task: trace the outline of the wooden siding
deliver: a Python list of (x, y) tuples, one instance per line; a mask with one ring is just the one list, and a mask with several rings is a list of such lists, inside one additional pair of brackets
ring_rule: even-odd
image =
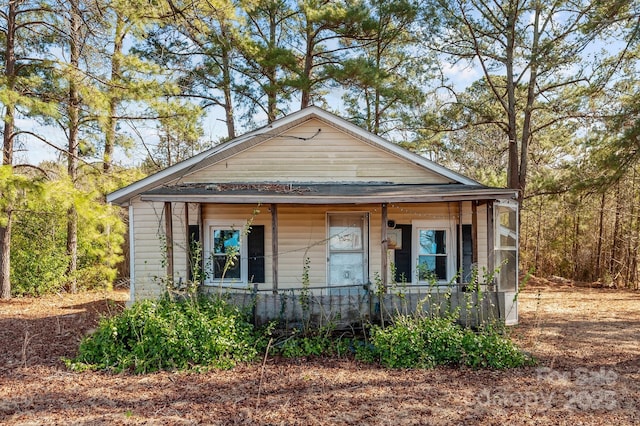
[(482, 277), (483, 272), (489, 273), (490, 271), (487, 270), (488, 254), (487, 225), (487, 204), (483, 204), (478, 206), (477, 212), (478, 232), (478, 269)]
[[(279, 285), (280, 289), (301, 287), (305, 256), (310, 259), (309, 270), (310, 284), (313, 288), (327, 285), (327, 236), (326, 223), (327, 213), (365, 212), (369, 214), (369, 250), (368, 255), (369, 271), (369, 280), (373, 282), (381, 272), (381, 205), (343, 206), (278, 205), (278, 245)], [(389, 220), (394, 220), (398, 224), (410, 224), (415, 220), (446, 220), (452, 215), (453, 223), (457, 223), (458, 213), (458, 203), (425, 205), (415, 204), (388, 205)], [(233, 221), (244, 222), (250, 217), (255, 206), (241, 205), (209, 205), (203, 206), (203, 220)], [(254, 218), (254, 223), (265, 225), (265, 271), (271, 271), (273, 257), (271, 239), (271, 219), (268, 206), (259, 206), (260, 213)], [(486, 210), (480, 207), (478, 213), (478, 251), (479, 267), (486, 266)], [(463, 223), (471, 224), (471, 203), (463, 203)], [(271, 273), (266, 273), (266, 284), (261, 284), (259, 289), (269, 289), (272, 285)]]
[[(246, 151), (241, 152), (222, 162), (213, 165), (181, 178), (180, 182), (276, 182), (363, 182), (378, 181), (415, 184), (422, 183), (450, 183), (450, 180), (382, 149), (336, 129), (321, 121), (315, 119), (307, 122)], [(299, 136), (310, 140), (299, 140)], [(321, 132), (314, 137), (319, 128)]]

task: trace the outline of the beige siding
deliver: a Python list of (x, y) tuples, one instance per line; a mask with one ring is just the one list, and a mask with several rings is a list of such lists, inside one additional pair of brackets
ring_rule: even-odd
[[(397, 183), (449, 183), (449, 180), (426, 169), (336, 129), (319, 120), (311, 120), (304, 124), (288, 131), (283, 135), (270, 139), (259, 145), (219, 163), (182, 178), (181, 182), (262, 182), (266, 181), (279, 182), (301, 181), (310, 182), (352, 182), (387, 181)], [(296, 137), (311, 137), (321, 128), (321, 133), (309, 140), (301, 140)]]
[[(309, 270), (310, 286), (327, 286), (327, 213), (364, 212), (369, 213), (369, 242), (368, 247), (369, 279), (372, 283), (381, 272), (381, 229), (382, 207), (378, 204), (359, 206), (326, 206), (278, 205), (278, 280), (280, 289), (301, 287), (305, 257), (310, 259)], [(156, 277), (162, 277), (166, 274), (162, 264), (162, 237), (164, 230), (163, 204), (134, 201), (134, 215), (135, 299), (156, 297), (163, 291)], [(273, 285), (272, 276), (273, 257), (272, 246), (272, 219), (270, 206), (204, 204), (202, 208), (203, 223), (233, 224), (240, 229), (249, 219), (256, 225), (265, 225), (265, 283), (260, 285), (260, 289), (271, 289)], [(388, 219), (400, 224), (411, 224), (416, 221), (443, 221), (451, 217), (454, 224), (458, 222), (458, 203), (424, 204), (388, 204)], [(184, 204), (173, 203), (174, 263), (175, 279), (187, 278)], [(486, 267), (487, 240), (486, 233), (486, 207), (481, 205), (478, 209), (478, 256), (480, 268)], [(471, 224), (471, 203), (463, 203), (462, 222)], [(197, 223), (198, 208), (194, 203), (189, 210), (189, 223)], [(389, 262), (393, 262), (393, 252), (389, 251)]]
[(133, 244), (132, 260), (134, 273), (133, 278), (134, 300), (157, 298), (162, 294), (163, 290), (157, 279), (166, 275), (166, 270), (162, 265), (164, 248), (161, 241), (164, 234), (163, 203), (142, 202), (137, 198), (132, 200), (133, 214), (131, 220), (133, 224), (131, 231)]
[(186, 282), (188, 278), (188, 261), (187, 226), (185, 212), (185, 203), (172, 203), (172, 208), (173, 220), (172, 224), (173, 230), (173, 254), (174, 276), (174, 283)]

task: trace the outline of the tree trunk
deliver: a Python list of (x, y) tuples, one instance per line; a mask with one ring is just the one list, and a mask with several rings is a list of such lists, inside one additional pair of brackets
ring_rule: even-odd
[[(265, 74), (269, 82), (269, 86), (266, 91), (267, 97), (267, 113), (268, 123), (271, 123), (276, 120), (277, 112), (277, 94), (278, 90), (277, 73), (277, 69), (275, 65), (271, 64), (265, 68)], [(270, 7), (269, 12), (269, 38), (268, 47), (269, 51), (275, 50), (277, 46), (277, 36), (276, 32), (277, 26), (276, 15), (277, 11)]]
[(0, 228), (0, 299), (7, 300), (11, 298), (10, 263), (10, 259), (11, 245), (10, 241), (12, 218), (12, 211), (7, 211), (7, 222), (6, 226)]
[(314, 50), (314, 32), (311, 23), (307, 21), (306, 34), (306, 50), (304, 59), (304, 63), (301, 99), (301, 110), (309, 106), (311, 102), (311, 79), (313, 66)]
[[(10, 255), (11, 243), (11, 229), (12, 213), (11, 206), (7, 206), (3, 214), (6, 215), (7, 221), (6, 226), (0, 226), (0, 299), (11, 299)], [(10, 1), (6, 17), (7, 19), (5, 55), (4, 56), (5, 74), (7, 90), (12, 92), (15, 88), (15, 68), (16, 64), (15, 51), (15, 44), (17, 8), (17, 1)], [(4, 105), (5, 109), (3, 139), (3, 152), (2, 165), (8, 166), (12, 167), (13, 161), (14, 142), (15, 132), (15, 116), (14, 118), (15, 107), (12, 102), (8, 102)]]
[(516, 84), (514, 74), (514, 64), (516, 28), (516, 7), (511, 3), (507, 18), (506, 29), (507, 44), (506, 49), (506, 61), (507, 107), (508, 129), (507, 133), (508, 139), (508, 165), (507, 169), (508, 177), (508, 187), (514, 189), (519, 189), (520, 182), (519, 175), (519, 153), (517, 139), (516, 99), (515, 94)]
[[(71, 0), (70, 5), (70, 64), (72, 68), (69, 78), (69, 96), (68, 117), (69, 121), (68, 138), (68, 175), (71, 181), (75, 184), (78, 176), (78, 157), (79, 153), (78, 146), (79, 141), (80, 111), (80, 98), (76, 80), (80, 61), (80, 25), (81, 21), (79, 9), (78, 0)], [(77, 212), (74, 206), (68, 209), (67, 236), (67, 243), (69, 290), (73, 293), (77, 293), (77, 284), (75, 274), (77, 267)]]
[(579, 241), (580, 235), (579, 231), (580, 227), (580, 216), (578, 210), (580, 203), (580, 199), (574, 207), (574, 218), (573, 216), (574, 224), (573, 246), (572, 248), (573, 270), (572, 277), (574, 280), (578, 280), (579, 270), (578, 256), (579, 250)]
[(540, 199), (538, 205), (537, 225), (536, 240), (535, 249), (534, 266), (534, 270), (537, 275), (539, 268), (540, 246), (541, 242), (542, 226), (542, 199)]
[[(117, 119), (117, 109), (119, 104), (119, 100), (114, 91), (110, 96), (109, 107), (109, 113), (107, 126), (105, 134), (105, 145), (103, 159), (103, 171), (106, 175), (111, 171), (113, 158), (112, 159), (115, 146)], [(120, 57), (122, 53), (124, 36), (124, 22), (120, 13), (116, 11), (116, 19), (114, 39), (114, 48), (111, 60), (111, 81), (112, 85), (117, 86), (120, 79)]]
[(606, 200), (606, 192), (603, 192), (601, 197), (600, 208), (598, 239), (597, 243), (596, 256), (596, 262), (595, 279), (601, 279), (602, 251), (602, 247), (604, 235), (604, 212)]
[(518, 188), (520, 191), (519, 199), (522, 200), (526, 189), (526, 180), (528, 165), (528, 148), (531, 137), (531, 124), (535, 98), (535, 92), (537, 81), (538, 61), (537, 54), (540, 36), (539, 31), (539, 22), (541, 11), (539, 2), (535, 11), (533, 27), (533, 37), (531, 50), (532, 56), (530, 59), (530, 70), (528, 87), (526, 105), (524, 110), (523, 125), (520, 144), (520, 160), (518, 176)]
[(614, 226), (612, 242), (611, 258), (610, 259), (609, 270), (610, 274), (615, 281), (617, 278), (619, 267), (618, 268), (619, 244), (620, 222), (622, 211), (622, 204), (620, 200), (620, 185), (621, 184), (617, 183), (615, 197), (616, 195), (616, 206)]

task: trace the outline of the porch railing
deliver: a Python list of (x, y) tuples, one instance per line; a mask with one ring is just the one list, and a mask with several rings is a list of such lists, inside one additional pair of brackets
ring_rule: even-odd
[(462, 285), (442, 286), (418, 285), (390, 286), (384, 291), (378, 291), (370, 284), (320, 287), (303, 287), (274, 290), (253, 288), (205, 287), (204, 292), (211, 294), (220, 294), (234, 305), (251, 310), (255, 325), (263, 325), (275, 320), (279, 328), (288, 329), (303, 329), (314, 327), (330, 326), (340, 330), (361, 328), (364, 324), (390, 322), (395, 315), (429, 315), (436, 316), (453, 315), (457, 321), (469, 326), (477, 326), (488, 321), (501, 319), (501, 304), (498, 292), (481, 290)]

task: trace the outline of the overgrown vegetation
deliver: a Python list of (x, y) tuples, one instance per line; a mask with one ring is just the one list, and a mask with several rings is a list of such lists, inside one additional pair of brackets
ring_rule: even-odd
[(89, 369), (117, 371), (129, 370), (139, 374), (158, 370), (189, 369), (202, 367), (231, 368), (239, 362), (253, 361), (266, 345), (262, 335), (255, 332), (246, 313), (218, 298), (209, 298), (203, 297), (175, 300), (165, 297), (157, 301), (143, 301), (135, 304), (118, 315), (103, 319), (94, 333), (84, 338), (80, 345), (78, 357), (67, 361), (68, 366), (77, 370)]
[(498, 369), (520, 367), (533, 361), (511, 341), (505, 329), (495, 325), (475, 330), (459, 325), (452, 316), (439, 318), (412, 316), (399, 316), (391, 326), (385, 327), (375, 326), (371, 327), (369, 344), (360, 346), (356, 354), (359, 359), (377, 361), (385, 367), (398, 368), (432, 368), (439, 365), (462, 365), (474, 368), (491, 368)]
[(340, 334), (331, 326), (280, 333), (274, 333), (274, 323), (258, 329), (253, 326), (250, 315), (226, 302), (223, 297), (182, 297), (178, 301), (166, 296), (162, 300), (138, 302), (117, 316), (103, 319), (95, 333), (86, 337), (81, 343), (78, 356), (66, 362), (70, 368), (78, 370), (88, 369), (145, 373), (158, 370), (214, 368), (231, 368), (240, 362), (255, 362), (261, 353), (288, 358), (314, 357), (353, 357), (361, 362), (376, 363), (391, 368), (431, 368), (442, 365), (503, 369), (523, 366), (533, 361), (516, 347), (503, 327), (488, 325), (475, 330), (458, 324), (455, 314), (441, 317), (420, 315), (396, 315), (391, 325), (369, 325), (360, 336)]

